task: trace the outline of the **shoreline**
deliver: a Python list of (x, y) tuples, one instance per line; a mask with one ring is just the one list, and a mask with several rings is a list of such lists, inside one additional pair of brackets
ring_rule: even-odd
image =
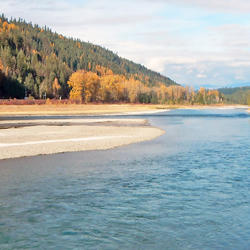
[[(105, 150), (134, 143), (137, 143), (154, 139), (165, 133), (162, 129), (156, 128), (150, 125), (147, 120), (141, 119), (99, 119), (88, 120), (83, 125), (81, 120), (74, 119), (76, 122), (73, 126), (66, 120), (64, 125), (56, 120), (50, 120), (51, 125), (42, 125), (38, 123), (41, 121), (33, 121), (33, 125), (17, 127), (14, 126), (9, 128), (0, 129), (0, 160), (4, 160), (23, 157), (70, 152), (74, 152), (94, 150)], [(17, 120), (14, 124), (18, 122)]]
[(166, 112), (173, 109), (238, 109), (250, 109), (250, 106), (246, 105), (233, 105), (229, 104), (217, 105), (174, 105), (152, 104), (65, 104), (63, 105), (46, 104), (42, 105), (0, 105), (0, 120), (1, 122), (1, 117), (36, 116), (96, 116), (100, 115), (105, 116), (128, 115), (134, 115), (153, 114), (157, 113)]
[(250, 106), (246, 105), (206, 105), (202, 106), (198, 105), (191, 106), (187, 106), (183, 105), (185, 106), (178, 106), (178, 109), (202, 109), (200, 110), (205, 109), (217, 109), (221, 110), (226, 109), (224, 110), (235, 109), (249, 109), (250, 107)]
[(45, 104), (43, 105), (0, 105), (0, 118), (6, 116), (12, 117), (19, 116), (54, 116), (52, 115), (63, 116), (68, 115), (73, 116), (77, 116), (81, 115), (86, 116), (109, 115), (115, 115), (128, 114), (150, 112), (162, 112), (169, 108), (163, 105), (131, 104), (69, 104), (61, 105)]

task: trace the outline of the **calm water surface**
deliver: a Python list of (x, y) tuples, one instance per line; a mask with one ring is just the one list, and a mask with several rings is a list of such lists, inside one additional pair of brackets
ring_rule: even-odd
[(153, 124), (166, 130), (166, 134), (152, 141), (127, 146), (112, 150), (61, 154), (0, 161), (0, 249), (172, 249), (250, 249), (250, 116), (243, 110), (176, 110), (156, 115), (144, 116)]

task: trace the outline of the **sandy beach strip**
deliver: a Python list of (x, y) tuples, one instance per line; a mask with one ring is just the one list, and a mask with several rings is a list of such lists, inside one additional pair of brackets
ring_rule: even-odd
[(4, 105), (0, 105), (0, 116), (20, 116), (24, 115), (27, 116), (34, 115), (38, 116), (45, 115), (88, 115), (92, 116), (93, 115), (98, 115), (119, 114), (130, 114), (134, 113), (155, 112), (162, 110), (167, 109), (167, 107), (163, 105), (143, 104), (55, 104), (33, 105), (6, 105), (2, 104)]
[[(103, 150), (129, 144), (153, 139), (163, 134), (164, 130), (150, 126), (146, 120), (142, 119), (95, 119), (85, 120), (84, 125), (82, 119), (73, 119), (75, 123), (74, 125), (67, 124), (68, 120), (60, 119), (59, 124), (57, 120), (50, 119), (51, 125), (40, 125), (41, 121), (33, 121), (33, 126), (13, 127), (5, 129), (0, 129), (0, 160), (5, 159), (37, 155), (90, 150)], [(24, 121), (15, 121), (15, 123), (21, 123)], [(60, 125), (61, 122), (67, 122), (63, 125)]]

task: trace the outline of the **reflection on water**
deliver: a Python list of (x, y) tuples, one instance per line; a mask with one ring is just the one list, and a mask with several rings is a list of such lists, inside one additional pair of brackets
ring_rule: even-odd
[(32, 248), (49, 249), (118, 249), (247, 249), (250, 244), (250, 198), (249, 194), (250, 184), (250, 117), (243, 110), (206, 110), (202, 111), (192, 110), (177, 110), (153, 116), (142, 116), (150, 119), (151, 123), (166, 130), (166, 134), (153, 141), (136, 144), (112, 150), (61, 154), (0, 161), (0, 249)]

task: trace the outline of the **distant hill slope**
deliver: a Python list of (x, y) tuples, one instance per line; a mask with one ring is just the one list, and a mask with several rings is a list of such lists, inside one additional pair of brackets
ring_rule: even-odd
[(227, 88), (231, 88), (246, 87), (250, 87), (250, 83), (248, 82), (244, 82), (246, 83), (236, 83), (230, 84), (224, 87)]
[(177, 85), (174, 81), (141, 65), (120, 57), (111, 51), (96, 45), (71, 38), (67, 38), (52, 31), (46, 27), (42, 28), (37, 25), (33, 25), (22, 20), (9, 20), (2, 15), (0, 19), (0, 98), (7, 97), (24, 97), (24, 89), (33, 96), (39, 98), (45, 91), (48, 97), (53, 97), (52, 85), (56, 78), (60, 85), (63, 97), (68, 97), (69, 91), (67, 84), (70, 75), (75, 71), (81, 69), (96, 72), (96, 65), (111, 69), (114, 74), (120, 74), (124, 75), (128, 78), (132, 76), (142, 82), (147, 86), (152, 87), (162, 83), (166, 85)]
[(246, 87), (242, 87), (230, 88), (221, 88), (217, 90), (224, 95), (224, 102), (231, 103), (239, 104), (250, 105), (250, 86)]

